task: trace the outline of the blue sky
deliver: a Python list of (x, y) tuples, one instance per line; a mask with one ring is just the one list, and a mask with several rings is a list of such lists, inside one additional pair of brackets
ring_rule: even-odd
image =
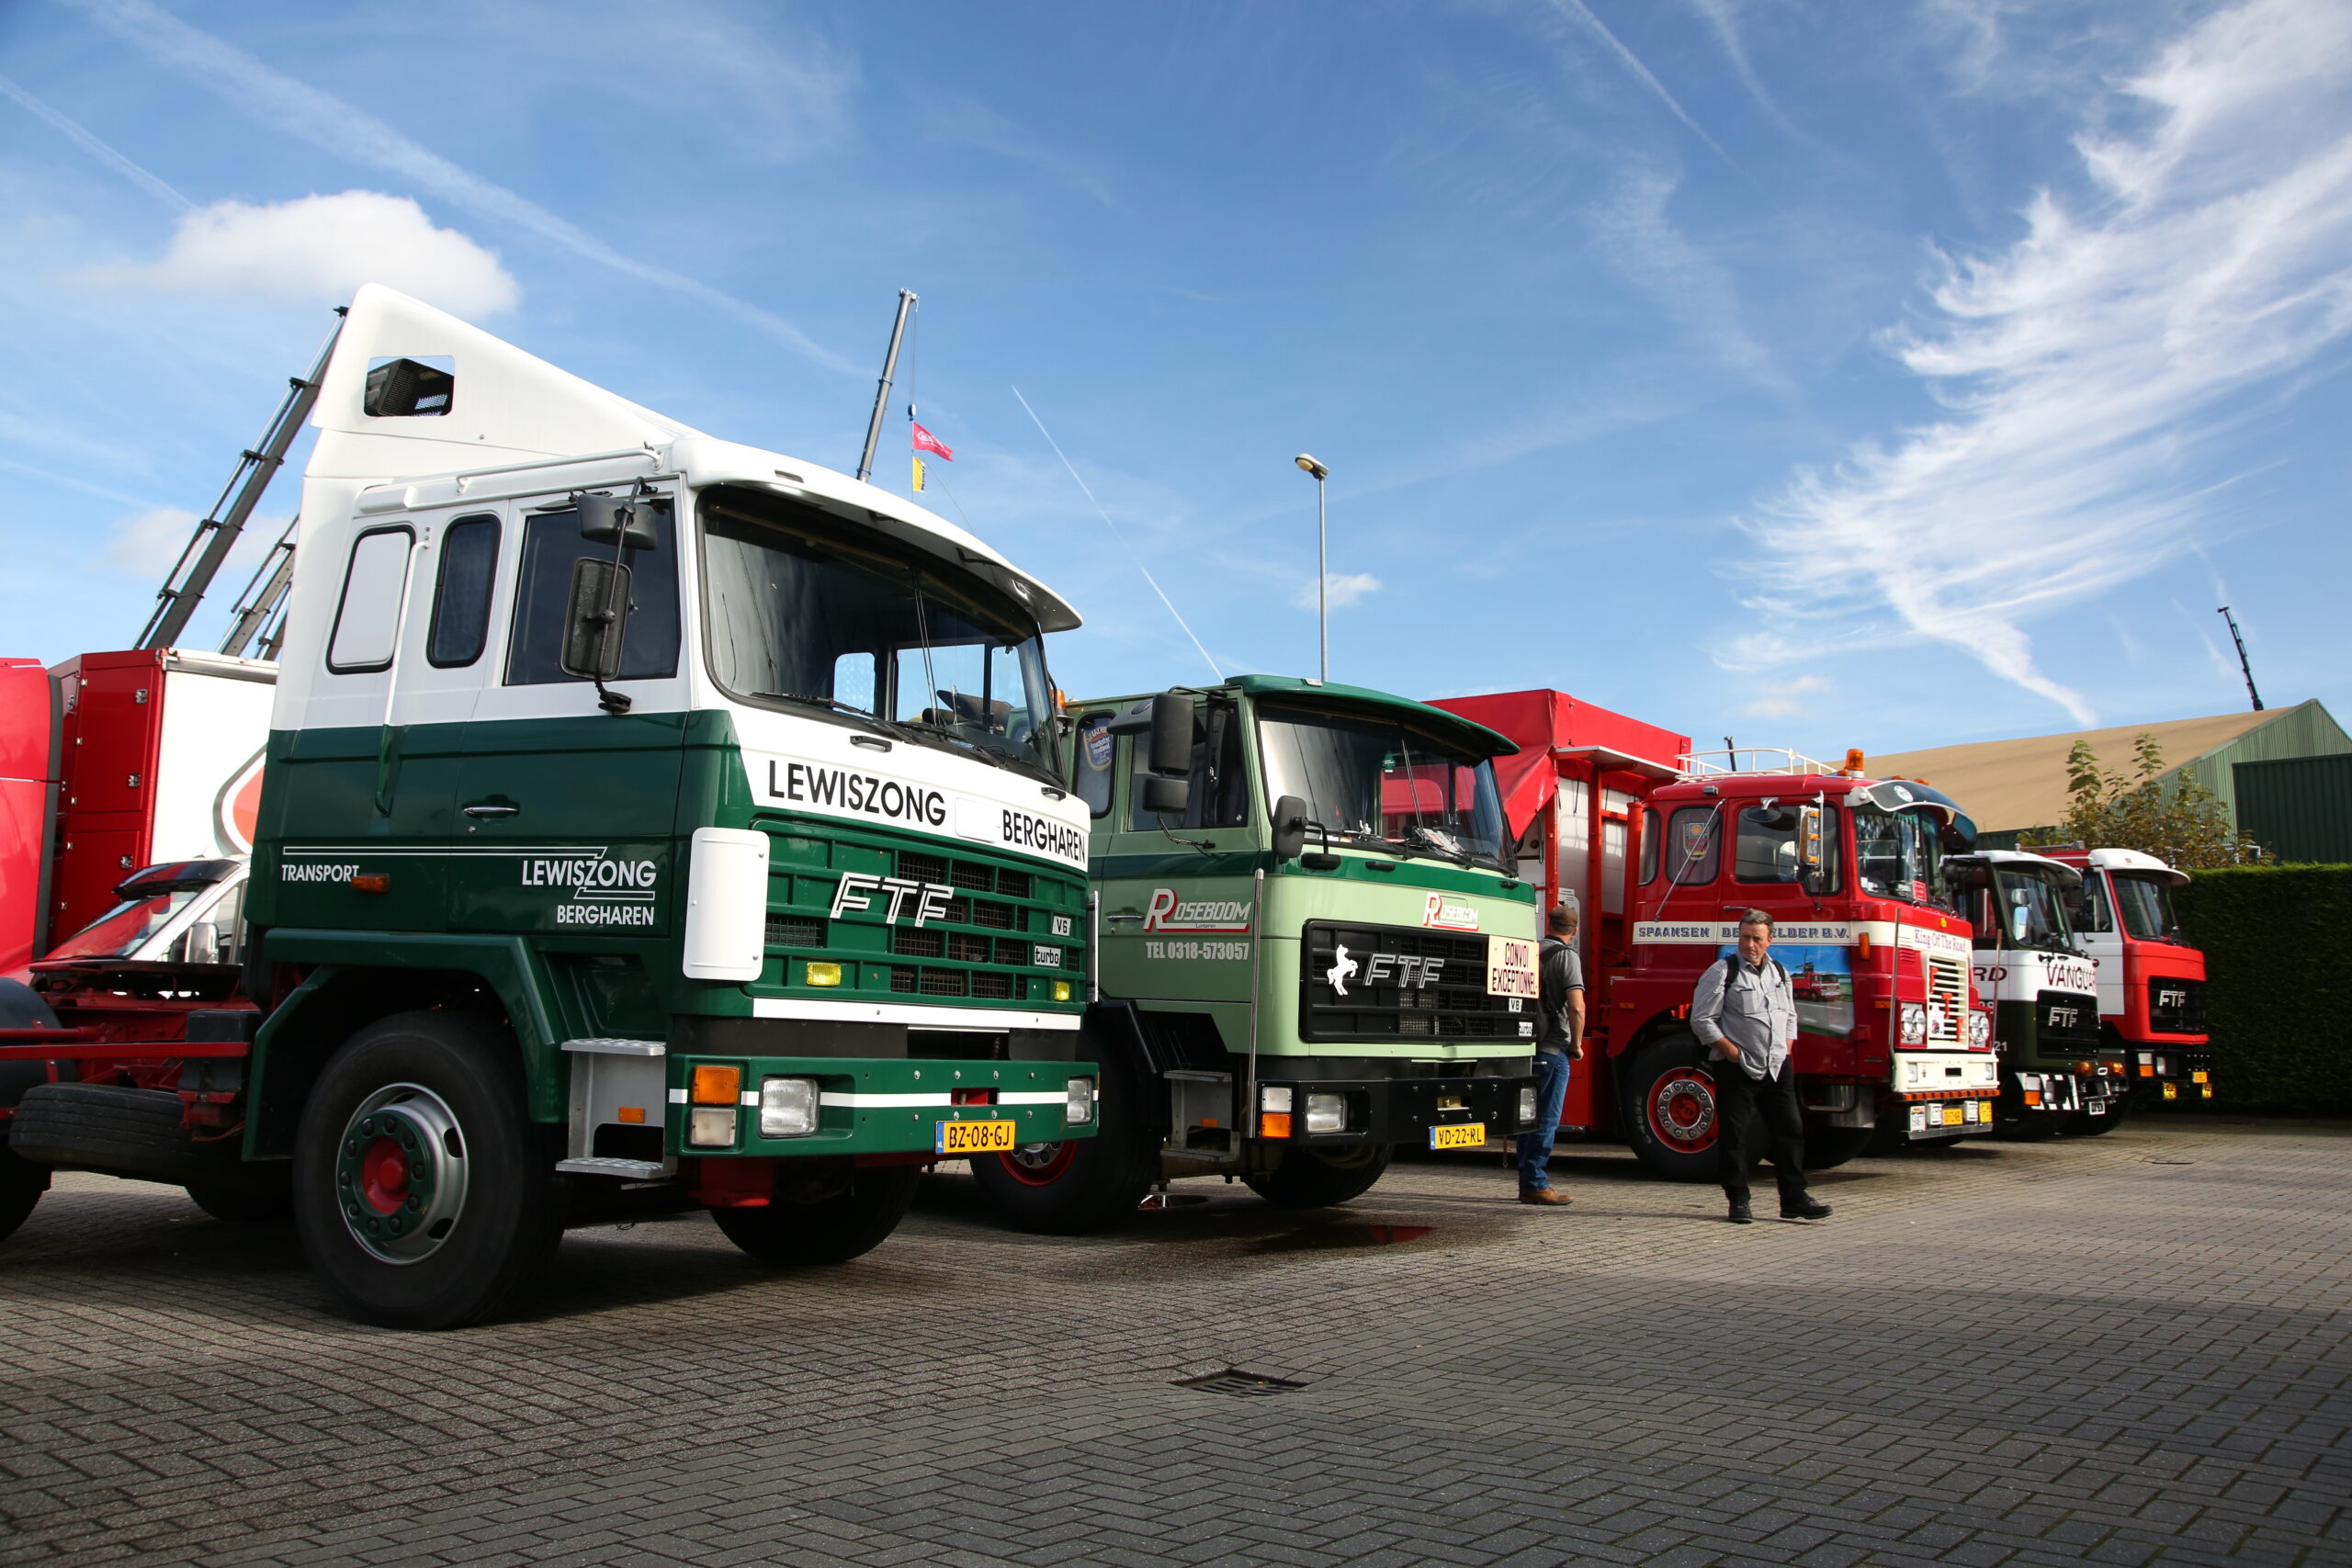
[[(2352, 327), (2352, 6), (2339, 1), (1479, 0), (1272, 6), (407, 4), (398, 7), (138, 0), (6, 0), (0, 10), (0, 460), (14, 502), (0, 513), (0, 651), (51, 659), (132, 641), (171, 558), (356, 282), (376, 278), (437, 302), (576, 372), (713, 433), (852, 468), (898, 287), (923, 300), (898, 393), (957, 455), (929, 500), (1057, 585), (1090, 619), (1052, 655), (1073, 693), (1137, 690), (1201, 679), (1207, 666), (1137, 569), (1148, 568), (1221, 669), (1313, 672), (1314, 485), (1289, 459), (1308, 449), (1330, 465), (1334, 677), (1425, 696), (1550, 684), (1674, 728), (1831, 755), (2232, 710), (2245, 696), (2216, 604), (2233, 604), (2272, 705), (2317, 695), (2348, 716), (2346, 340)], [(906, 487), (905, 423), (893, 418), (877, 478)], [(242, 573), (229, 573), (188, 640), (215, 637)]]

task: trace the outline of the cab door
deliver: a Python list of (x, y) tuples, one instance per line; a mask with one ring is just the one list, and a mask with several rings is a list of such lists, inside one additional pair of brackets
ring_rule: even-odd
[(1261, 927), (1254, 874), (1261, 863), (1261, 818), (1240, 709), (1233, 703), (1211, 700), (1198, 705), (1186, 811), (1163, 818), (1145, 809), (1135, 767), (1140, 738), (1119, 738), (1116, 747), (1119, 784), (1100, 863), (1103, 901), (1102, 985), (1113, 995), (1146, 999), (1227, 1004), (1242, 1011), (1227, 1021), (1227, 1039), (1245, 1041), (1252, 950)]

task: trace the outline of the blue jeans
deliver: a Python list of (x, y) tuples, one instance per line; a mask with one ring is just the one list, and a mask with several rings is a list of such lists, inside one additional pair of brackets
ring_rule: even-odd
[(1537, 1052), (1534, 1061), (1538, 1106), (1536, 1129), (1521, 1134), (1516, 1141), (1520, 1185), (1522, 1190), (1542, 1190), (1548, 1187), (1547, 1168), (1571, 1076), (1571, 1061), (1564, 1050)]

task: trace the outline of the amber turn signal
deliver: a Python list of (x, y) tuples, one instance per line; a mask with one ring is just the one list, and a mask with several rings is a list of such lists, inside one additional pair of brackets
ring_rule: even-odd
[(624, 1106), (616, 1109), (616, 1118), (619, 1122), (630, 1124), (643, 1124), (646, 1120), (646, 1112), (643, 1107)]
[(741, 1069), (732, 1066), (698, 1065), (692, 1072), (691, 1100), (698, 1104), (733, 1105), (739, 1100), (741, 1080)]
[(1272, 1139), (1286, 1139), (1292, 1136), (1292, 1115), (1288, 1113), (1277, 1113), (1268, 1112), (1261, 1115), (1260, 1134), (1261, 1137)]
[(360, 874), (349, 877), (349, 886), (356, 891), (371, 894), (382, 894), (389, 891), (390, 878), (388, 874)]

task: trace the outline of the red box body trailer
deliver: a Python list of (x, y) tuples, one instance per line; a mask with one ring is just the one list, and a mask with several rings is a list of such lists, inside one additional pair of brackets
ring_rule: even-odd
[(1741, 913), (1762, 908), (1777, 922), (1773, 955), (1790, 971), (1802, 1028), (1793, 1055), (1808, 1125), (1808, 1165), (1826, 1169), (1866, 1148), (1990, 1132), (1998, 1079), (1989, 1019), (1977, 1006), (1970, 969), (1970, 926), (1941, 901), (1935, 867), (1962, 817), (1940, 794), (1916, 784), (1871, 780), (1789, 753), (1741, 753), (1749, 765), (1691, 751), (1690, 739), (1551, 690), (1445, 699), (1436, 704), (1499, 730), (1521, 744), (1503, 787), (1521, 875), (1540, 887), (1544, 903), (1575, 902), (1587, 981), (1588, 1056), (1574, 1074), (1560, 1125), (1569, 1137), (1625, 1140), (1654, 1170), (1683, 1179), (1711, 1180), (1717, 1171), (1713, 1072), (1687, 1021), (1692, 993), (1703, 970), (1732, 952)]

